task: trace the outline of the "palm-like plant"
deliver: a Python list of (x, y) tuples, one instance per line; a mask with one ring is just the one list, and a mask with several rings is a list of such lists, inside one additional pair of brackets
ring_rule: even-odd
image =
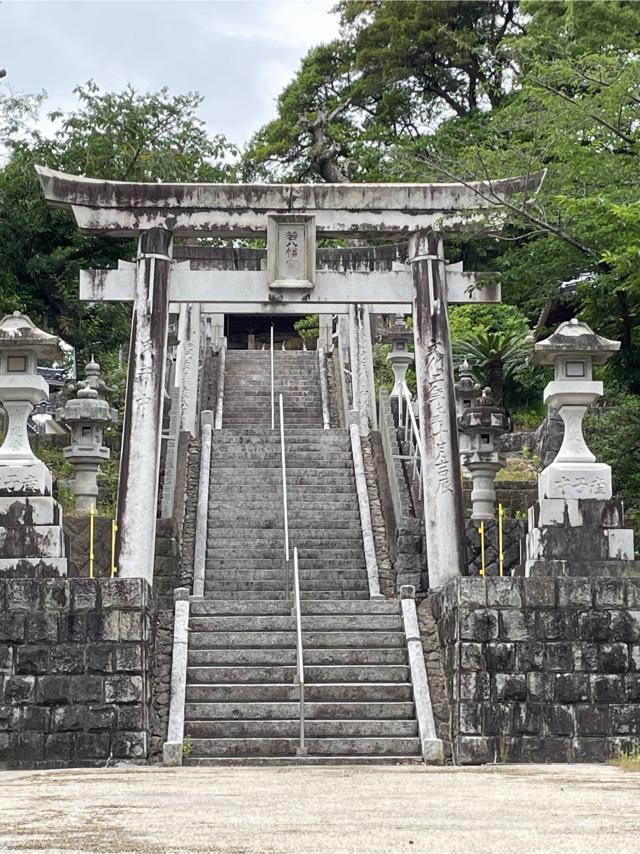
[(524, 331), (504, 331), (492, 332), (485, 329), (479, 329), (462, 340), (453, 340), (452, 345), (454, 363), (457, 368), (466, 358), (473, 367), (475, 378), (484, 385), (489, 386), (496, 401), (504, 405), (505, 381), (513, 379), (527, 369), (527, 360), (532, 348), (531, 333)]

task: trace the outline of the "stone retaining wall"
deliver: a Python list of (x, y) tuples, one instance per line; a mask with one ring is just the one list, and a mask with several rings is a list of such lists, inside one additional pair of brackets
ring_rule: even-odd
[(640, 579), (578, 578), (458, 578), (432, 595), (432, 605), (437, 624), (452, 715), (452, 741), (456, 762), (463, 764), (494, 762), (556, 762), (603, 761), (620, 752), (640, 748)]
[(50, 767), (103, 765), (112, 760), (146, 761), (150, 751), (150, 724), (151, 672), (157, 615), (157, 596), (143, 579), (76, 579), (24, 579), (0, 580), (0, 765), (11, 767)]

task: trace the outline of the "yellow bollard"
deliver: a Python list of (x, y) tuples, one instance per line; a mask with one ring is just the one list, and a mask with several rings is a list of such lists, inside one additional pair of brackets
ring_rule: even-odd
[(94, 579), (94, 538), (95, 516), (95, 505), (91, 504), (90, 514), (89, 559), (89, 577)]
[(115, 577), (117, 574), (117, 568), (115, 564), (116, 535), (117, 531), (117, 524), (115, 520), (112, 520), (111, 543), (111, 578)]
[(486, 574), (485, 551), (485, 526), (484, 521), (482, 521), (479, 529), (481, 544), (481, 571), (480, 573), (483, 578)]
[(498, 515), (499, 527), (498, 531), (499, 549), (499, 573), (501, 577), (504, 575), (504, 561), (503, 538), (503, 530), (504, 508), (501, 502), (498, 506)]

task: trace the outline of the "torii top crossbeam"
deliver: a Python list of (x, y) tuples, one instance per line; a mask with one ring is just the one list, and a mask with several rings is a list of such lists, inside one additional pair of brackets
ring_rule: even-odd
[(114, 236), (132, 236), (143, 230), (159, 227), (172, 231), (176, 237), (196, 236), (229, 237), (263, 236), (266, 231), (266, 215), (306, 214), (315, 216), (317, 231), (325, 237), (405, 236), (419, 230), (457, 230), (481, 210), (494, 206), (518, 193), (535, 194), (542, 182), (544, 173), (487, 182), (410, 184), (228, 184), (150, 183), (121, 182), (76, 176), (36, 166), (45, 197), (52, 205), (72, 210), (80, 230), (87, 233), (109, 232)]

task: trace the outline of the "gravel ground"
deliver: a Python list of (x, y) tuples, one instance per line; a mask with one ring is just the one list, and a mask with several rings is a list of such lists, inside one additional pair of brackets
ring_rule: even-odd
[(640, 775), (607, 766), (526, 766), (472, 768), (366, 767), (187, 768), (179, 769), (130, 767), (90, 770), (0, 772), (0, 852), (149, 852), (224, 852), (228, 854), (332, 854), (374, 852), (517, 852), (521, 854), (605, 851), (609, 854), (640, 851)]

